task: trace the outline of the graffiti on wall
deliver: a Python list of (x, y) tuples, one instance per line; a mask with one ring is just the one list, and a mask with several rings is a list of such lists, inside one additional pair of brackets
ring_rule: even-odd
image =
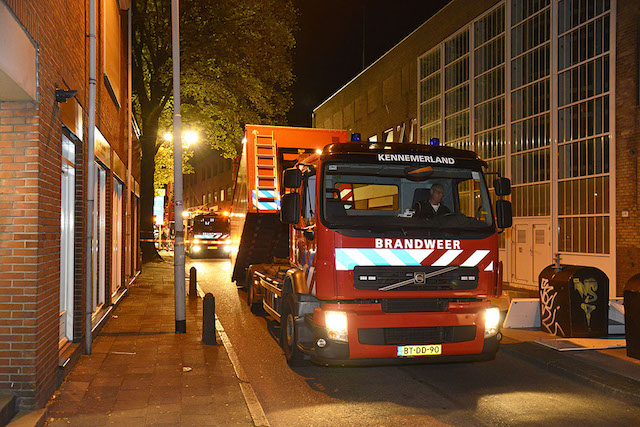
[(541, 322), (543, 326), (550, 334), (565, 336), (565, 334), (562, 328), (559, 324), (556, 319), (557, 312), (559, 308), (555, 306), (555, 301), (557, 296), (557, 292), (553, 286), (551, 286), (548, 279), (542, 277), (540, 284), (541, 317)]
[(597, 299), (596, 292), (598, 288), (598, 282), (593, 278), (588, 278), (581, 282), (579, 278), (573, 278), (574, 288), (580, 295), (583, 301), (580, 306), (583, 311), (584, 311), (588, 327), (590, 326), (591, 314), (596, 309), (596, 305), (594, 303)]

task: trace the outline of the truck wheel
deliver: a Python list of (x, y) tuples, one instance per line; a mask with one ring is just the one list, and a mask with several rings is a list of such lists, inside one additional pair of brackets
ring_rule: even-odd
[(281, 334), (281, 345), (284, 351), (287, 362), (290, 366), (302, 366), (304, 363), (304, 355), (298, 347), (297, 348), (298, 336), (295, 321), (295, 310), (294, 295), (292, 294), (287, 297), (284, 305), (280, 324)]
[(256, 296), (256, 292), (253, 274), (251, 272), (246, 276), (248, 276), (247, 281), (247, 305), (249, 306), (250, 310), (253, 314), (262, 314), (262, 305), (260, 301), (256, 301), (255, 294)]

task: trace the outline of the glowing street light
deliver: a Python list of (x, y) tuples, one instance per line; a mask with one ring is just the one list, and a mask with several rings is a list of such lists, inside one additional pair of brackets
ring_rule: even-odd
[[(198, 142), (199, 138), (198, 132), (193, 130), (189, 130), (191, 131), (186, 131), (182, 133), (182, 141), (184, 146), (189, 146)], [(171, 132), (165, 132), (163, 137), (166, 141), (171, 142), (173, 139), (173, 135)]]
[(186, 142), (187, 146), (195, 143), (198, 141), (199, 137), (198, 133), (195, 131), (192, 130), (184, 132), (183, 136), (183, 140)]

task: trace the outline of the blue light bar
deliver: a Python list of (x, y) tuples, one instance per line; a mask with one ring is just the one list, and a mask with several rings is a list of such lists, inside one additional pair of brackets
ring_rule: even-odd
[(440, 142), (438, 138), (431, 138), (430, 141), (429, 145), (438, 146), (440, 145)]
[(359, 133), (352, 133), (351, 136), (351, 141), (356, 142), (360, 142), (361, 140), (361, 134)]

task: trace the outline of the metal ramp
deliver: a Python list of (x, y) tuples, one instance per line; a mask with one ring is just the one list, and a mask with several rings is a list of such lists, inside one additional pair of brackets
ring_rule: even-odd
[(246, 274), (246, 270), (251, 264), (273, 263), (275, 258), (283, 258), (287, 259), (289, 255), (288, 240), (289, 226), (280, 222), (278, 213), (248, 213), (244, 225), (238, 252), (236, 256), (232, 279), (239, 284), (245, 284)]

